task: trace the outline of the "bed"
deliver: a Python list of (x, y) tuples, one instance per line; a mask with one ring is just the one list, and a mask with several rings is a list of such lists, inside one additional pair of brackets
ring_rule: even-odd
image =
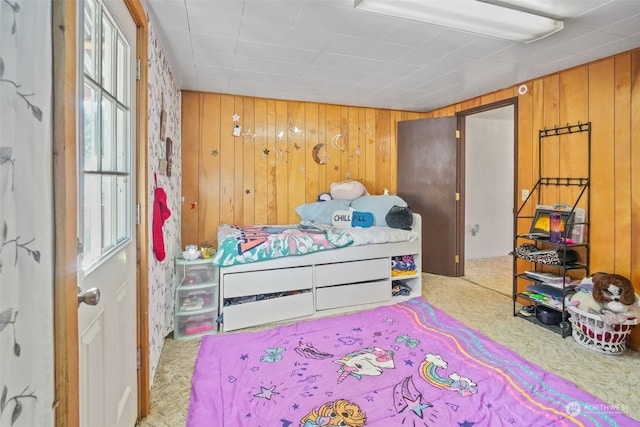
[(257, 427), (396, 426), (528, 426), (631, 426), (640, 423), (567, 381), (530, 363), (522, 357), (433, 307), (421, 296), (400, 303), (337, 316), (303, 321), (259, 331), (203, 336), (195, 365), (187, 421), (187, 427), (217, 426), (222, 427), (253, 426)]
[(289, 226), (221, 226), (218, 232), (218, 250), (213, 263), (220, 268), (220, 312), (218, 318), (220, 330), (224, 332), (296, 318), (317, 317), (399, 302), (421, 294), (421, 216), (413, 213), (413, 224), (408, 231), (384, 226), (340, 228), (305, 220)]

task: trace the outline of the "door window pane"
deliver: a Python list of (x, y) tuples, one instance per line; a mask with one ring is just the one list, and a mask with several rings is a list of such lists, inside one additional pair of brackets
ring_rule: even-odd
[(101, 158), (102, 164), (100, 169), (104, 171), (114, 171), (115, 161), (116, 134), (117, 134), (115, 126), (115, 105), (111, 99), (103, 97), (102, 102), (102, 119)]
[(102, 175), (102, 204), (103, 236), (102, 249), (107, 250), (115, 246), (115, 221), (116, 211), (118, 208), (114, 195), (115, 189), (115, 177), (110, 175)]
[(96, 43), (99, 40), (97, 31), (98, 25), (96, 25), (97, 13), (96, 6), (93, 0), (86, 0), (84, 3), (84, 23), (83, 27), (84, 31), (83, 46), (82, 46), (84, 54), (84, 72), (86, 75), (95, 79), (97, 64), (97, 57), (98, 55)]
[(99, 108), (96, 97), (96, 90), (90, 85), (85, 83), (84, 88), (83, 119), (83, 124), (84, 130), (83, 134), (84, 138), (84, 169), (96, 171), (99, 166), (98, 158), (100, 151), (99, 141), (100, 129), (97, 119), (99, 116), (98, 108)]
[(116, 129), (117, 137), (115, 151), (115, 155), (116, 161), (115, 170), (121, 172), (125, 172), (129, 170), (129, 157), (128, 152), (129, 148), (129, 144), (127, 144), (128, 139), (128, 135), (130, 135), (130, 131), (128, 119), (128, 111), (120, 106), (117, 107)]
[(103, 14), (102, 25), (103, 25), (102, 38), (103, 36), (102, 45), (102, 87), (108, 92), (112, 94), (114, 93), (114, 82), (115, 80), (113, 76), (114, 66), (114, 61), (116, 60), (114, 43), (115, 31), (114, 25), (104, 12)]
[(84, 223), (83, 262), (83, 266), (87, 267), (99, 259), (102, 253), (102, 208), (101, 193), (99, 175), (84, 174), (84, 214), (83, 219)]
[(117, 37), (116, 51), (117, 55), (117, 64), (119, 64), (116, 70), (117, 73), (116, 78), (116, 99), (122, 103), (128, 105), (128, 92), (129, 82), (126, 77), (126, 73), (129, 68), (127, 52), (129, 52), (124, 41), (121, 37)]
[(129, 177), (117, 176), (116, 179), (116, 205), (120, 207), (116, 212), (117, 217), (115, 222), (117, 227), (115, 236), (117, 244), (125, 240), (129, 237), (131, 232), (130, 228), (130, 224), (127, 220), (126, 213), (131, 210), (129, 188)]
[[(131, 48), (100, 0), (90, 0), (85, 3), (85, 12), (82, 16), (84, 32), (81, 42), (85, 45), (83, 62), (84, 78), (81, 129), (83, 141), (79, 158), (82, 163), (81, 168), (84, 172), (81, 176), (82, 235), (83, 251), (82, 265), (84, 269), (90, 268), (122, 244), (130, 240), (132, 231), (132, 181), (131, 177), (132, 139), (131, 81), (132, 77), (130, 56)], [(99, 50), (87, 42), (95, 40), (96, 33), (100, 35), (101, 44)]]

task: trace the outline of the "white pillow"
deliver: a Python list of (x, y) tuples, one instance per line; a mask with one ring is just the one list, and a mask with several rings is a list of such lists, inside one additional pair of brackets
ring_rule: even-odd
[(333, 199), (344, 200), (353, 200), (364, 195), (368, 193), (365, 187), (362, 183), (358, 181), (351, 180), (349, 181), (345, 181), (338, 183), (330, 183), (330, 194)]

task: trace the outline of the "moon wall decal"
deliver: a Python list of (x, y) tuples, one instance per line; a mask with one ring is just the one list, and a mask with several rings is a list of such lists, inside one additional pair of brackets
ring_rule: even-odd
[[(326, 150), (323, 150), (325, 145), (324, 143), (318, 143), (313, 147), (312, 152), (312, 157), (315, 162), (320, 165), (322, 165), (326, 164), (326, 161), (328, 157)], [(320, 152), (322, 149), (324, 152), (322, 155)]]

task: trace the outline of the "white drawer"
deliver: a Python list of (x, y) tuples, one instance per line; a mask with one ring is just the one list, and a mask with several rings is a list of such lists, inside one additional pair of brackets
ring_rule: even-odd
[(360, 283), (320, 288), (316, 289), (316, 310), (322, 310), (386, 301), (391, 298), (391, 280), (381, 281)]
[(305, 267), (267, 270), (224, 274), (223, 278), (224, 284), (224, 298), (261, 294), (312, 288), (313, 269), (310, 265)]
[(222, 330), (227, 331), (275, 322), (314, 314), (313, 292), (309, 291), (303, 293), (260, 301), (228, 306), (222, 308), (223, 318)]
[(332, 286), (340, 284), (362, 282), (389, 278), (391, 269), (389, 258), (379, 258), (375, 259), (329, 264), (317, 265), (315, 273), (316, 287)]

